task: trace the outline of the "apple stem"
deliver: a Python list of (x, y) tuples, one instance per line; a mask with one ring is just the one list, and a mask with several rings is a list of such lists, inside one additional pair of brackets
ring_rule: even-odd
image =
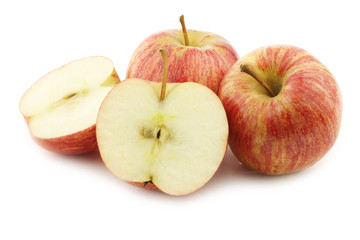
[(244, 72), (248, 74), (254, 78), (259, 84), (265, 88), (270, 95), (271, 97), (275, 97), (275, 95), (273, 91), (266, 82), (259, 78), (252, 69), (250, 69), (249, 65), (245, 64), (241, 64), (243, 65), (240, 65), (241, 72)]
[(164, 100), (166, 91), (167, 74), (168, 70), (168, 65), (167, 54), (165, 50), (161, 49), (160, 52), (162, 55), (164, 65), (164, 69), (162, 82), (160, 98), (160, 101)]
[(187, 30), (185, 25), (184, 16), (185, 15), (181, 15), (179, 21), (180, 19), (180, 22), (182, 26), (183, 35), (184, 35), (185, 46), (189, 46), (189, 40)]

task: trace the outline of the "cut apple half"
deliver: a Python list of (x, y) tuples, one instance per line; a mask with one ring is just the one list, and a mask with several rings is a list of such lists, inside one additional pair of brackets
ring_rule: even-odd
[(168, 83), (163, 101), (161, 97), (162, 84), (138, 79), (128, 79), (112, 89), (105, 99), (99, 111), (97, 122), (97, 136), (100, 153), (105, 164), (114, 175), (121, 179), (136, 185), (152, 189), (156, 188), (170, 195), (184, 195), (192, 192), (202, 187), (211, 178), (218, 168), (223, 158), (227, 148), (228, 134), (228, 124), (226, 114), (222, 104), (218, 97), (208, 88), (200, 84), (191, 82), (183, 83)]
[(38, 143), (47, 149), (56, 152), (66, 154), (77, 154), (93, 151), (97, 146), (95, 124), (99, 108), (107, 93), (120, 81), (110, 58), (100, 57), (88, 57), (74, 61), (55, 70), (49, 73), (34, 83), (24, 95), (20, 102), (20, 111), (28, 124), (31, 134)]

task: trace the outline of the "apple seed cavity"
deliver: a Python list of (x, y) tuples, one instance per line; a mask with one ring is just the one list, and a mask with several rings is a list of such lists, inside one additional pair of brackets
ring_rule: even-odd
[(69, 99), (74, 97), (79, 93), (74, 93), (70, 94), (67, 96), (63, 98), (65, 99)]

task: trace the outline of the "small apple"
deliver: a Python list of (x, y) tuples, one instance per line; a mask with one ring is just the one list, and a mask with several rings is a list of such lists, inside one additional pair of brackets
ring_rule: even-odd
[(342, 100), (339, 88), (332, 74), (321, 62), (304, 50), (291, 46), (268, 46), (256, 50), (243, 57), (234, 64), (222, 81), (219, 92), (219, 96), (223, 103), (227, 113), (230, 128), (229, 143), (231, 149), (240, 162), (249, 168), (265, 174), (276, 175), (299, 171), (312, 165), (324, 156), (334, 144), (339, 132), (342, 112)]
[(173, 82), (177, 83), (186, 82), (196, 82), (205, 85), (217, 93), (220, 82), (231, 66), (236, 62), (238, 58), (237, 54), (229, 42), (220, 36), (212, 33), (191, 30), (187, 31), (184, 22), (183, 15), (180, 20), (184, 30), (169, 30), (156, 33), (145, 39), (138, 47), (133, 54), (129, 63), (126, 78), (138, 78), (158, 82), (162, 82), (162, 75), (160, 70), (163, 65), (162, 59), (157, 52), (161, 49), (166, 50), (169, 59), (168, 82)]
[(117, 177), (134, 185), (164, 192), (171, 195), (183, 195), (188, 194), (202, 187), (214, 174), (222, 161), (227, 148), (228, 132), (228, 126), (226, 114), (221, 102), (217, 95), (208, 88), (200, 84), (191, 82), (183, 83), (172, 83), (166, 84), (167, 62), (165, 51), (162, 51), (165, 67), (162, 83), (151, 82), (140, 79), (128, 79), (122, 82), (111, 90), (104, 100), (99, 111), (96, 130), (99, 149), (102, 159), (109, 170)]
[(47, 74), (32, 85), (23, 96), (20, 102), (20, 110), (28, 125), (31, 134), (34, 140), (42, 146), (47, 149), (54, 152), (66, 154), (77, 154), (89, 152), (97, 148), (96, 133), (95, 126), (98, 110), (102, 101), (108, 92), (120, 81), (111, 60), (104, 57), (88, 57), (74, 61), (55, 70)]

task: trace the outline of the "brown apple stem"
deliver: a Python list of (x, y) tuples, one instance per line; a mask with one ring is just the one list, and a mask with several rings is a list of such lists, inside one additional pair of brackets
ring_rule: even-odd
[(259, 84), (265, 88), (270, 95), (272, 97), (276, 96), (275, 95), (273, 91), (266, 82), (261, 79), (256, 75), (254, 71), (250, 69), (249, 65), (245, 64), (241, 64), (243, 65), (240, 65), (241, 72), (244, 72), (248, 74), (254, 78)]
[(167, 74), (168, 70), (168, 65), (167, 54), (165, 50), (161, 49), (160, 52), (162, 55), (164, 65), (164, 69), (162, 82), (160, 98), (160, 101), (164, 100), (166, 91)]
[(187, 31), (184, 20), (184, 15), (181, 15), (179, 21), (180, 19), (180, 22), (182, 26), (183, 35), (184, 35), (185, 46), (189, 46), (189, 40)]

